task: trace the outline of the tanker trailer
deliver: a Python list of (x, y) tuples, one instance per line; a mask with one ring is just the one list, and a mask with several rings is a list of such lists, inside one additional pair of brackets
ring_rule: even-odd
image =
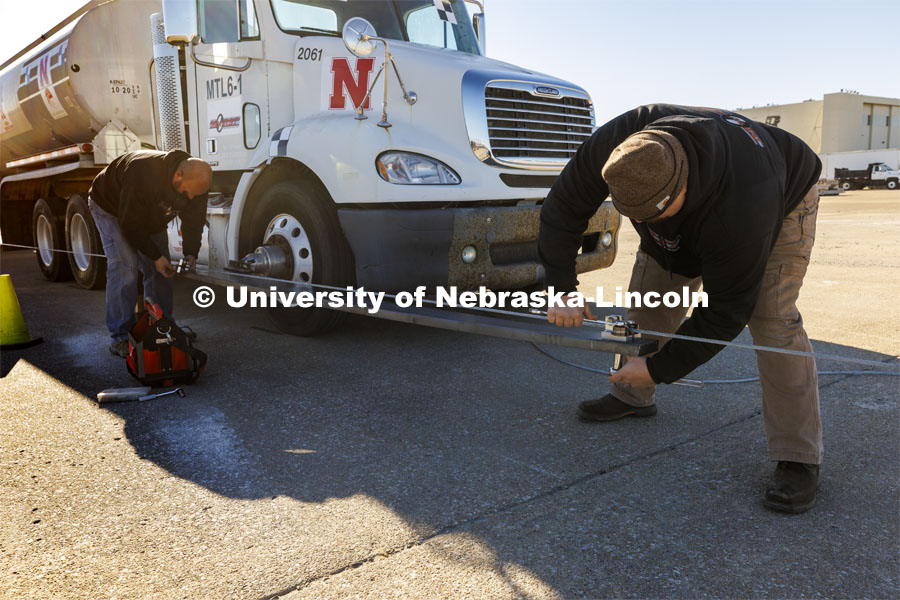
[[(39, 268), (48, 279), (56, 281), (74, 278), (80, 286), (91, 289), (105, 286), (105, 258), (89, 255), (104, 253), (87, 205), (87, 192), (95, 175), (115, 157), (127, 151), (157, 147), (151, 75), (153, 53), (148, 23), (151, 14), (160, 11), (160, 3), (152, 0), (131, 0), (127, 2), (90, 2), (44, 37), (48, 39), (23, 50), (0, 68), (0, 232), (4, 243), (39, 247), (36, 253)], [(71, 254), (56, 252), (52, 249), (67, 249)]]
[[(429, 0), (117, 0), (95, 0), (49, 32), (47, 41), (25, 49), (0, 68), (0, 147), (0, 222), (4, 242), (38, 246), (38, 265), (50, 280), (73, 275), (81, 286), (102, 286), (105, 267), (98, 237), (83, 199), (95, 174), (116, 155), (138, 148), (183, 149), (214, 167), (205, 239), (197, 262), (213, 271), (252, 271), (252, 275), (338, 287), (349, 285), (393, 293), (421, 286), (505, 290), (539, 287), (545, 275), (536, 250), (541, 203), (558, 175), (595, 128), (593, 104), (587, 92), (576, 84), (484, 56), (484, 14), (469, 15), (464, 0), (450, 2), (453, 18)], [(576, 263), (578, 273), (609, 267), (615, 258), (620, 217), (607, 200), (590, 219)], [(339, 315), (325, 306), (273, 311), (279, 329), (303, 335), (323, 332), (337, 325)], [(169, 223), (169, 252), (176, 261), (182, 251), (177, 219)], [(64, 261), (51, 248), (72, 249)]]

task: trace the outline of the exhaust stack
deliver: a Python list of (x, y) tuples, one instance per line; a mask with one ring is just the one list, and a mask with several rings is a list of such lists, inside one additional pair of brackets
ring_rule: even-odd
[(162, 150), (169, 151), (178, 149), (188, 151), (186, 137), (179, 54), (178, 50), (167, 43), (163, 15), (155, 12), (150, 18), (155, 70), (157, 111), (159, 118)]

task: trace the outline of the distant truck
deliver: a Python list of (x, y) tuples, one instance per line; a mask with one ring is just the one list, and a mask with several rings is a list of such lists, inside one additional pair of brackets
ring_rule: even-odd
[(840, 168), (835, 168), (835, 177), (841, 189), (846, 190), (861, 189), (865, 187), (885, 187), (891, 190), (897, 189), (900, 178), (900, 171), (889, 168), (884, 162), (869, 163), (867, 169), (855, 170)]

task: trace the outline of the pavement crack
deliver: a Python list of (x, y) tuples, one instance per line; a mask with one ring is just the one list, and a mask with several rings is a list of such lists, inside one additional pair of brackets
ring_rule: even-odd
[[(426, 543), (431, 540), (485, 520), (502, 513), (508, 512), (560, 493), (582, 484), (599, 478), (627, 467), (672, 451), (700, 440), (736, 425), (744, 423), (761, 415), (761, 409), (689, 438), (676, 442), (612, 465), (606, 468), (576, 478), (519, 501), (499, 506), (464, 520), (447, 525), (430, 534), (390, 550), (371, 555), (323, 575), (303, 581), (293, 586), (259, 598), (259, 600), (275, 600), (292, 592), (303, 589), (313, 583), (351, 571), (371, 563), (391, 557)], [(857, 375), (848, 373), (818, 388), (827, 389)], [(898, 357), (889, 357), (881, 361), (886, 363), (894, 360)], [(530, 468), (535, 467), (519, 461), (512, 461)]]
[(354, 570), (367, 564), (375, 562), (380, 559), (382, 560), (422, 544), (439, 535), (439, 532), (420, 539), (412, 541), (402, 546), (383, 552), (371, 555), (330, 572), (326, 574), (308, 579), (290, 587), (262, 597), (257, 600), (275, 600), (292, 592), (301, 590), (313, 583), (333, 577), (348, 571)]
[(422, 540), (424, 542), (436, 537), (484, 520), (501, 513), (510, 511), (565, 491), (583, 483), (594, 480), (632, 465), (674, 450), (719, 432), (730, 427), (743, 423), (761, 415), (761, 409), (687, 439), (667, 445), (592, 473), (587, 474), (553, 487), (540, 493), (513, 503), (495, 508), (460, 522), (446, 526)]
[(431, 540), (484, 520), (501, 513), (508, 512), (567, 490), (581, 484), (601, 477), (632, 465), (679, 448), (735, 425), (742, 423), (761, 415), (759, 410), (692, 437), (637, 456), (629, 460), (617, 463), (599, 471), (587, 474), (556, 486), (522, 500), (497, 507), (472, 517), (447, 525), (425, 536), (390, 550), (371, 555), (323, 575), (306, 580), (290, 587), (262, 597), (257, 600), (275, 600), (292, 592), (300, 590), (316, 582), (356, 569), (380, 559), (385, 559), (426, 543)]

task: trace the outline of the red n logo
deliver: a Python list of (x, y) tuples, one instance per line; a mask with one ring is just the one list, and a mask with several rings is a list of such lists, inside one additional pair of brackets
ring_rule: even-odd
[[(344, 89), (349, 94), (353, 104), (352, 108), (358, 106), (365, 96), (368, 88), (369, 79), (374, 63), (375, 58), (358, 58), (356, 66), (358, 78), (354, 77), (353, 71), (350, 67), (347, 59), (342, 57), (334, 57), (332, 61), (333, 85), (329, 106), (330, 109), (345, 109), (345, 98)], [(364, 110), (371, 109), (371, 97), (366, 100)]]
[(39, 88), (44, 88), (50, 86), (52, 82), (49, 71), (50, 54), (40, 57), (38, 64), (38, 72)]

